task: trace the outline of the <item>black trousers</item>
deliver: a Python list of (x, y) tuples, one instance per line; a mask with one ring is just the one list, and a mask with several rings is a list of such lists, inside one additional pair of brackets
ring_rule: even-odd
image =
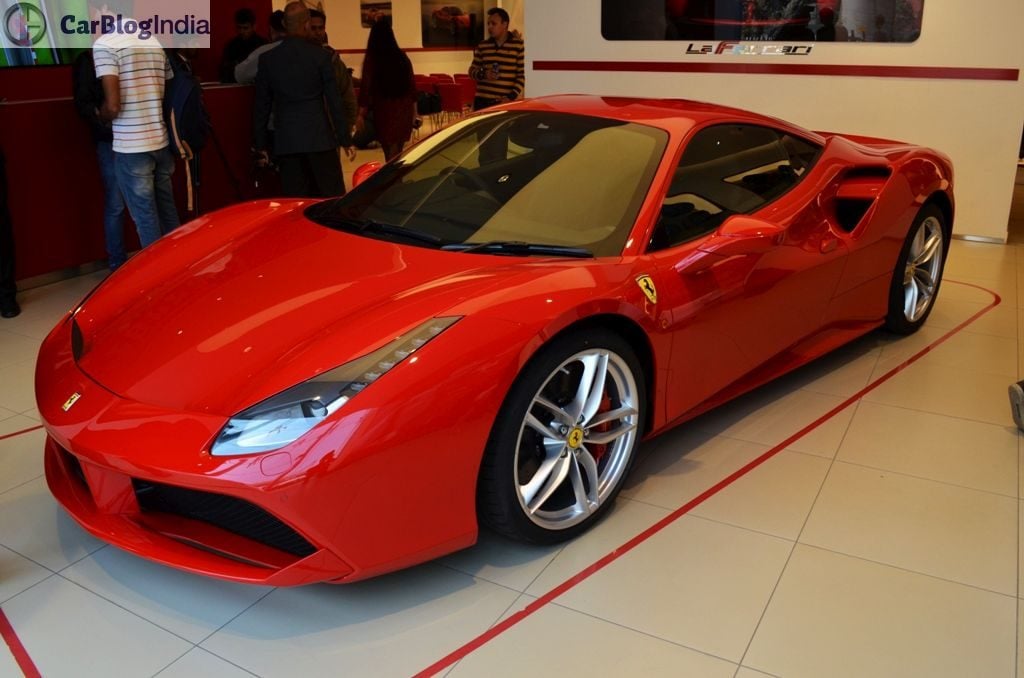
[(289, 154), (277, 156), (276, 161), (279, 167), (283, 194), (287, 197), (333, 197), (342, 195), (346, 192), (337, 148), (325, 151), (310, 153)]
[(8, 206), (8, 190), (5, 159), (2, 149), (0, 149), (0, 300), (8, 300), (13, 301), (16, 293), (15, 278), (15, 257), (13, 233), (13, 227)]

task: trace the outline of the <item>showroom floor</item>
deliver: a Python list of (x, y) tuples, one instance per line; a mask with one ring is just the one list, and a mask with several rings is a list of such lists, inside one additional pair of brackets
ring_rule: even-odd
[[(9, 646), (46, 676), (409, 676), (429, 669), (450, 676), (858, 676), (1014, 676), (1022, 671), (1017, 648), (1021, 635), (1020, 525), (1024, 516), (1019, 437), (1011, 418), (1005, 389), (1024, 369), (1024, 247), (954, 241), (938, 306), (922, 332), (900, 339), (878, 332), (782, 380), (646, 444), (617, 506), (595, 530), (560, 548), (521, 547), (485, 532), (476, 547), (432, 563), (356, 585), (273, 589), (238, 585), (187, 575), (134, 557), (85, 535), (53, 502), (42, 477), (42, 438), (33, 397), (33, 363), (40, 340), (61, 314), (103, 277), (98, 273), (26, 291), (20, 318), (0, 321), (0, 608), (10, 625), (0, 646), (0, 677), (24, 674)], [(759, 458), (767, 461), (729, 484), (719, 482)], [(514, 623), (481, 633), (533, 603)]]

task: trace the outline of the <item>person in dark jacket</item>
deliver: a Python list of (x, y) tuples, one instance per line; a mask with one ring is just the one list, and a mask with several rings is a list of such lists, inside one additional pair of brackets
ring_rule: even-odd
[(326, 197), (342, 195), (345, 191), (338, 150), (342, 146), (351, 160), (356, 156), (344, 115), (330, 54), (309, 40), (309, 10), (300, 2), (292, 2), (285, 7), (285, 25), (287, 36), (278, 47), (263, 54), (259, 60), (256, 80), (253, 125), (254, 147), (263, 164), (269, 161), (267, 125), (273, 109), (275, 132), (273, 153), (279, 166), (283, 192), (289, 197)]
[(220, 80), (225, 83), (235, 83), (234, 71), (236, 66), (245, 60), (254, 50), (267, 43), (267, 40), (255, 32), (255, 15), (252, 9), (242, 8), (235, 12), (236, 36), (227, 43), (224, 50), (219, 70)]
[(124, 225), (125, 203), (117, 182), (114, 164), (113, 135), (111, 124), (100, 119), (99, 113), (105, 99), (101, 82), (96, 76), (92, 50), (86, 50), (75, 60), (72, 74), (74, 104), (79, 115), (89, 124), (96, 149), (102, 183), (104, 188), (104, 230), (109, 269), (113, 271), (126, 261), (126, 253), (124, 243)]
[(8, 192), (5, 159), (2, 148), (0, 151), (0, 317), (7, 318), (12, 318), (20, 314), (20, 308), (16, 300), (15, 268), (15, 258), (13, 232), (13, 228), (7, 201)]

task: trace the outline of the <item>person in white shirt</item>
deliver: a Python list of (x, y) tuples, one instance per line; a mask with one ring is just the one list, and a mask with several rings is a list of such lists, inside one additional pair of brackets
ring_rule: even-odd
[(163, 114), (164, 82), (174, 76), (164, 52), (154, 40), (152, 46), (131, 35), (107, 34), (96, 41), (93, 48), (96, 76), (101, 79), (105, 98), (99, 117), (112, 122), (115, 169), (118, 183), (130, 213), (136, 224), (140, 242), (144, 248), (180, 224), (174, 201), (171, 179), (174, 164)]

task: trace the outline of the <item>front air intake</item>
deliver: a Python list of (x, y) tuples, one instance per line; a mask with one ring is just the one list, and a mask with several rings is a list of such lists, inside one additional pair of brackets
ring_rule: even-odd
[(249, 502), (230, 496), (134, 479), (133, 485), (139, 506), (142, 511), (174, 515), (202, 522), (298, 557), (305, 557), (315, 552), (316, 548), (297, 532), (263, 509)]

